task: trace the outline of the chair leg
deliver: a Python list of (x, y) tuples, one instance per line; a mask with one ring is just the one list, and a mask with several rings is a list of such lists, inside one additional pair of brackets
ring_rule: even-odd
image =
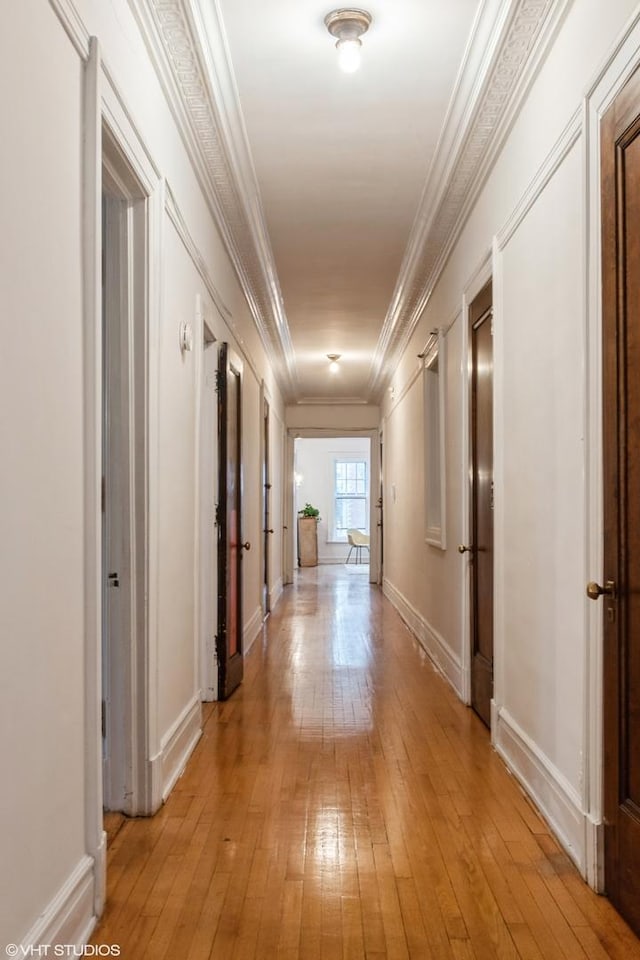
[(349, 559), (354, 548), (352, 544), (349, 551), (349, 553), (345, 562), (346, 565), (349, 561)]

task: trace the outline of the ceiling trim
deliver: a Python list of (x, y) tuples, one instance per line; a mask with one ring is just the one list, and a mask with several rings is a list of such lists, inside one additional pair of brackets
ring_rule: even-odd
[(359, 397), (336, 397), (332, 396), (328, 397), (303, 397), (292, 401), (297, 405), (369, 405), (367, 400)]
[(285, 397), (296, 396), (298, 383), (293, 349), (272, 251), (221, 18), (216, 2), (210, 2), (205, 16), (198, 0), (129, 0), (167, 99), (248, 303), (257, 330)]
[(378, 398), (407, 346), (430, 296), (501, 149), (518, 112), (571, 0), (485, 0), (475, 24), (411, 233), (392, 300), (378, 342), (372, 363), (368, 391), (372, 400)]

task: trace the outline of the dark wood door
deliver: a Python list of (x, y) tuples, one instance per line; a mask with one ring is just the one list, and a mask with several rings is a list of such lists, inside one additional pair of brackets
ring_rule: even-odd
[(472, 623), (471, 704), (486, 725), (490, 727), (490, 706), (493, 693), (493, 374), (492, 287), (489, 283), (473, 301), (470, 309), (472, 369), (471, 390), (471, 445), (472, 467), (471, 528), (472, 541), (471, 560), (472, 606)]
[(270, 409), (266, 398), (263, 403), (263, 462), (262, 466), (263, 482), (263, 611), (265, 618), (270, 612), (270, 539), (274, 531), (270, 525), (270, 493), (272, 485), (270, 481)]
[(242, 362), (224, 342), (220, 349), (218, 376), (219, 458), (218, 547), (218, 630), (216, 640), (218, 667), (218, 698), (224, 701), (236, 688), (243, 679), (242, 569), (242, 552), (250, 546), (242, 542), (242, 420), (241, 416), (242, 398)]
[(603, 579), (604, 649), (605, 825), (605, 882), (608, 895), (636, 932), (640, 935), (640, 227), (640, 74), (636, 74), (622, 91), (602, 121), (603, 296), (603, 361), (604, 523), (605, 530)]

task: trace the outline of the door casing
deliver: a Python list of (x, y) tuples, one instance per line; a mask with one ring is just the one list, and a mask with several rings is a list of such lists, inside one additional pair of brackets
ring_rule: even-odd
[(103, 525), (102, 574), (103, 642), (103, 725), (106, 748), (103, 766), (103, 803), (107, 809), (123, 811), (131, 816), (148, 810), (139, 790), (140, 762), (146, 738), (146, 719), (139, 714), (138, 666), (146, 643), (147, 525), (147, 437), (146, 396), (148, 352), (146, 265), (148, 246), (148, 193), (123, 155), (115, 135), (105, 123), (102, 134), (102, 186), (104, 198), (104, 270), (103, 331), (109, 330), (110, 349), (103, 354)]
[(294, 558), (296, 555), (295, 542), (296, 529), (294, 481), (294, 441), (298, 438), (321, 438), (366, 437), (370, 439), (370, 495), (369, 499), (370, 547), (369, 583), (379, 583), (380, 557), (379, 553), (380, 545), (377, 499), (373, 494), (379, 484), (380, 468), (380, 451), (379, 430), (327, 428), (301, 428), (289, 428), (287, 432), (286, 459), (284, 474), (284, 517), (286, 522), (283, 529), (285, 565), (284, 583), (293, 583)]

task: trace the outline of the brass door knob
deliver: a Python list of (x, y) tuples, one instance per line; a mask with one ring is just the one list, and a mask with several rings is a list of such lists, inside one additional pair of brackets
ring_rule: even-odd
[(240, 545), (240, 549), (250, 550), (251, 548), (251, 544), (248, 540)]
[(460, 554), (464, 554), (466, 552), (472, 552), (473, 548), (472, 546), (468, 546), (461, 543), (458, 547), (458, 551)]
[(604, 587), (594, 581), (592, 581), (587, 584), (586, 591), (588, 597), (593, 600), (597, 600), (601, 595), (605, 595), (615, 600), (616, 595), (616, 585), (614, 581), (608, 580), (605, 583)]

